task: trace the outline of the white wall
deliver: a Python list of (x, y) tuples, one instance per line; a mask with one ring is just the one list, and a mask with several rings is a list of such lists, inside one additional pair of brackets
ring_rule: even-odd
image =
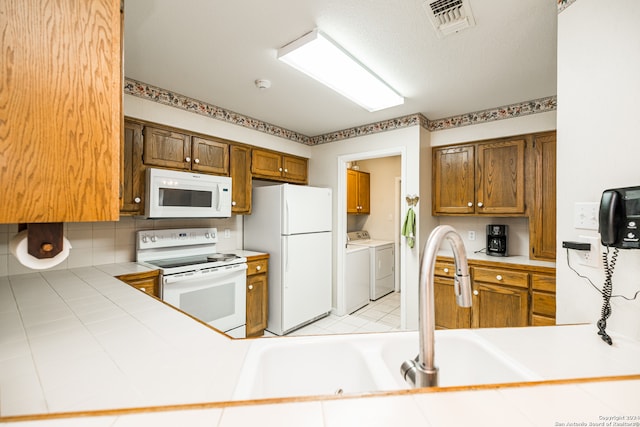
[[(334, 188), (334, 202), (336, 215), (334, 219), (334, 278), (334, 307), (339, 314), (343, 308), (339, 306), (335, 298), (338, 288), (344, 281), (344, 256), (338, 256), (339, 253), (343, 254), (346, 236), (346, 162), (401, 154), (401, 168), (403, 179), (401, 194), (413, 193), (420, 194), (421, 183), (420, 138), (421, 126), (412, 127), (369, 135), (338, 142), (325, 144), (313, 148), (312, 159), (314, 165), (310, 179), (320, 184)], [(401, 279), (402, 293), (401, 298), (402, 326), (413, 329), (417, 328), (417, 316), (418, 248), (420, 243), (419, 238), (414, 249), (408, 249), (403, 239), (398, 249), (401, 253), (401, 271), (406, 272)], [(400, 215), (404, 217), (407, 205)], [(417, 214), (421, 213), (418, 206)]]
[[(620, 0), (613, 3), (594, 0), (578, 0), (558, 15), (558, 108), (557, 241), (558, 245), (557, 266), (557, 318), (560, 323), (595, 322), (599, 319), (602, 298), (585, 280), (578, 277), (568, 268), (566, 252), (560, 247), (563, 240), (577, 240), (580, 235), (596, 235), (596, 231), (580, 230), (573, 228), (573, 211), (575, 202), (599, 202), (603, 190), (608, 188), (640, 185), (640, 175), (636, 160), (640, 158), (640, 24), (640, 3), (636, 0)], [(621, 251), (613, 277), (614, 293), (630, 296), (640, 288), (640, 250)], [(615, 297), (612, 301), (612, 314), (608, 322), (608, 330), (615, 331), (640, 339), (640, 300), (628, 302)], [(603, 270), (575, 265), (573, 256), (569, 259), (580, 273), (589, 277), (601, 288), (603, 281)]]
[(363, 229), (369, 230), (373, 239), (393, 241), (399, 233), (399, 230), (394, 227), (394, 214), (396, 206), (399, 202), (395, 197), (395, 178), (401, 176), (401, 160), (399, 156), (386, 157), (361, 161), (358, 162), (361, 171), (370, 172), (370, 187), (371, 215), (360, 215), (365, 218)]

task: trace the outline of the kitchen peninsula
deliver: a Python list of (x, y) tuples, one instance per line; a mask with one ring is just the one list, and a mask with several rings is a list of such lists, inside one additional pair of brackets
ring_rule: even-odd
[[(292, 343), (298, 337), (233, 340), (113, 277), (145, 270), (134, 263), (127, 263), (29, 274), (0, 278), (1, 352), (0, 377), (3, 383), (0, 399), (0, 422), (13, 426), (78, 425), (107, 426), (176, 424), (229, 426), (269, 420), (276, 424), (332, 426), (364, 424), (369, 425), (479, 425), (552, 425), (556, 422), (596, 422), (611, 416), (637, 417), (637, 398), (640, 388), (640, 343), (615, 335), (612, 348), (602, 343), (591, 325), (478, 330), (473, 331), (531, 369), (543, 381), (527, 384), (446, 388), (430, 390), (402, 390), (328, 396), (272, 399), (264, 401), (232, 402), (235, 386), (252, 344), (264, 340)], [(384, 339), (385, 334), (369, 334)]]

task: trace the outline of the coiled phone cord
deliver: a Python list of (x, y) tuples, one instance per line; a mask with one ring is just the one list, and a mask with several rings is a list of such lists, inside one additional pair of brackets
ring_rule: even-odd
[(601, 318), (597, 321), (598, 334), (607, 344), (612, 345), (612, 340), (606, 331), (606, 320), (611, 316), (611, 306), (610, 301), (612, 294), (612, 290), (613, 286), (612, 281), (612, 277), (619, 250), (615, 247), (610, 261), (609, 260), (609, 248), (607, 245), (607, 252), (602, 254), (605, 274), (605, 280), (603, 288), (601, 292), (603, 297), (603, 305), (601, 311)]

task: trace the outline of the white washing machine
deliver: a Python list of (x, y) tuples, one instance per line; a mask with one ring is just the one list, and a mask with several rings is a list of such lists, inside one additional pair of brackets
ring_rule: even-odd
[(372, 239), (367, 231), (363, 230), (364, 231), (348, 232), (348, 245), (361, 246), (369, 248), (370, 270), (370, 277), (369, 296), (370, 300), (376, 300), (394, 291), (395, 289), (395, 246), (393, 241), (376, 240)]
[(369, 303), (370, 271), (370, 260), (368, 247), (353, 245), (347, 245), (346, 249), (345, 266), (345, 282), (343, 290), (343, 296), (345, 304), (345, 313), (350, 314), (363, 307)]

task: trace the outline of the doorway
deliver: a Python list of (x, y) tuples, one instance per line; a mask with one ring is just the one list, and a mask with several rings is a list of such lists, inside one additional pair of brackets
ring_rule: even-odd
[[(396, 278), (396, 291), (400, 291), (404, 288), (405, 278), (401, 267), (404, 262), (404, 245), (400, 245), (400, 231), (401, 199), (400, 195), (404, 193), (404, 182), (402, 178), (406, 172), (406, 159), (404, 147), (395, 147), (383, 150), (350, 154), (338, 157), (338, 213), (339, 211), (337, 227), (338, 241), (341, 248), (336, 259), (337, 266), (337, 285), (336, 314), (341, 316), (349, 313), (345, 313), (345, 305), (339, 296), (344, 295), (344, 290), (347, 285), (345, 277), (346, 234), (350, 231), (368, 230), (373, 239), (394, 241), (395, 245), (396, 258), (395, 262)], [(371, 213), (367, 215), (347, 215), (346, 210), (347, 191), (346, 174), (348, 167), (353, 166), (355, 161), (359, 170), (369, 172), (371, 176)], [(401, 326), (406, 324), (405, 314), (401, 304)]]

